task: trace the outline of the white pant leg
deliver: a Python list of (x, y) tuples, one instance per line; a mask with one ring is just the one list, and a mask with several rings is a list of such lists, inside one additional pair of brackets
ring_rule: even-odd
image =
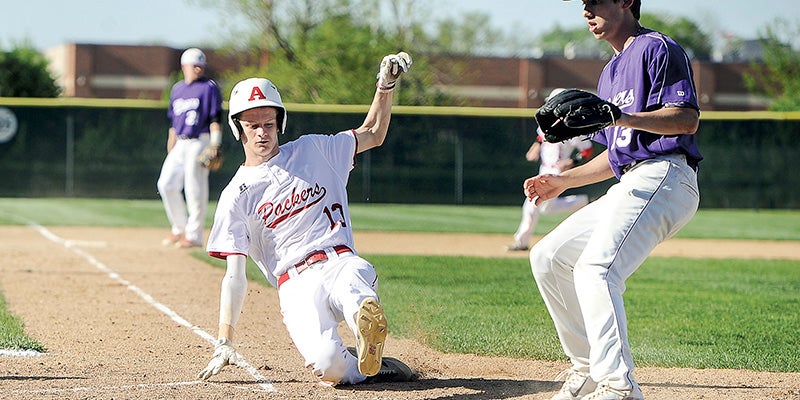
[(584, 373), (589, 373), (589, 344), (573, 278), (573, 268), (581, 254), (594, 228), (595, 220), (604, 212), (604, 197), (601, 198), (572, 214), (535, 244), (530, 253), (531, 268), (539, 291), (554, 323), (562, 347), (572, 363), (574, 368)]
[(282, 285), (279, 291), (279, 295), (284, 323), (298, 350), (304, 358), (306, 366), (312, 369), (315, 375), (323, 381), (337, 383), (358, 383), (367, 378), (359, 372), (356, 358), (348, 352), (337, 331), (338, 323), (344, 320), (353, 332), (357, 332), (355, 317), (362, 300), (367, 297), (377, 297), (377, 275), (372, 265), (362, 258), (349, 254), (334, 256), (325, 263), (316, 264), (297, 277), (291, 279)]
[(519, 225), (514, 235), (514, 241), (515, 245), (524, 246), (528, 246), (531, 237), (534, 232), (539, 216), (539, 207), (536, 206), (534, 202), (526, 198), (524, 201), (522, 208), (522, 217)]
[(647, 257), (655, 246), (673, 235), (692, 218), (699, 203), (696, 175), (680, 156), (667, 156), (660, 160), (644, 163), (624, 176), (621, 182), (613, 186), (605, 196), (575, 213), (535, 246), (531, 254), (532, 269), (541, 293), (554, 321), (563, 347), (575, 366), (582, 370), (589, 366), (592, 379), (596, 381), (607, 380), (614, 388), (627, 388), (633, 385), (633, 365), (627, 334), (627, 323), (622, 298), (625, 288), (625, 281)]
[(634, 368), (628, 337), (626, 315), (622, 296), (626, 288), (625, 280), (634, 273), (658, 244), (671, 237), (691, 220), (699, 206), (699, 192), (695, 173), (681, 156), (664, 156), (657, 159), (645, 162), (622, 176), (621, 182), (610, 189), (608, 196), (614, 200), (615, 207), (609, 208), (592, 235), (575, 267), (575, 287), (580, 296), (579, 301), (584, 317), (591, 350), (590, 354), (591, 376), (596, 381), (606, 381), (614, 388), (631, 388), (635, 383), (632, 374)]
[(186, 152), (184, 164), (184, 174), (185, 178), (184, 191), (188, 215), (185, 231), (185, 238), (196, 243), (204, 243), (204, 237), (203, 233), (208, 203), (208, 179), (209, 173), (208, 169), (202, 166), (197, 160), (199, 156), (207, 146), (209, 142), (209, 136), (205, 134), (198, 139), (189, 141), (190, 143)]
[(198, 139), (178, 140), (165, 159), (157, 185), (173, 234), (184, 234), (188, 240), (198, 243), (203, 243), (203, 231), (208, 203), (208, 170), (201, 165), (196, 159), (208, 144), (209, 135), (203, 135)]
[(157, 187), (173, 234), (184, 234), (185, 229), (187, 222), (186, 208), (182, 192), (184, 183), (184, 176), (185, 170), (183, 165), (185, 158), (186, 147), (184, 141), (179, 140), (167, 155), (163, 164), (157, 184)]

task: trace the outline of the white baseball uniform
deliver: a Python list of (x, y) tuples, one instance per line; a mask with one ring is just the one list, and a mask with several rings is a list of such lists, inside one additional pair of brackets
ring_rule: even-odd
[[(353, 166), (357, 144), (354, 130), (331, 135), (306, 135), (280, 146), (279, 153), (267, 162), (257, 166), (241, 166), (221, 194), (207, 246), (208, 253), (220, 259), (232, 254), (249, 255), (272, 285), (278, 287), (283, 321), (298, 350), (317, 376), (326, 382), (357, 383), (367, 378), (358, 371), (357, 359), (348, 352), (337, 332), (337, 326), (343, 319), (356, 334), (355, 316), (362, 300), (368, 297), (377, 298), (377, 277), (374, 267), (355, 253), (349, 212), (346, 185)], [(303, 269), (301, 274), (295, 269), (299, 263)], [(301, 264), (311, 256), (311, 261)]]
[[(523, 203), (521, 221), (514, 235), (514, 243), (511, 247), (519, 249), (527, 249), (530, 238), (534, 231), (539, 218), (540, 214), (552, 214), (574, 212), (589, 203), (588, 194), (577, 194), (554, 198), (546, 201), (537, 206), (535, 202), (526, 198)], [(561, 162), (569, 160), (574, 152), (580, 152), (586, 158), (591, 157), (592, 145), (590, 140), (582, 137), (578, 137), (559, 143), (551, 143), (544, 140), (542, 132), (539, 129), (537, 139), (540, 143), (539, 158), (540, 163), (539, 174), (558, 174), (562, 172)]]

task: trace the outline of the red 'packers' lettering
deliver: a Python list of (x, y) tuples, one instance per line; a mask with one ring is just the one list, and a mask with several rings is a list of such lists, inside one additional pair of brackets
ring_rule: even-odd
[(288, 197), (282, 200), (275, 202), (267, 202), (263, 204), (258, 208), (258, 212), (263, 222), (267, 227), (272, 228), (294, 215), (308, 208), (322, 200), (327, 190), (317, 184), (315, 186), (299, 190), (295, 187)]

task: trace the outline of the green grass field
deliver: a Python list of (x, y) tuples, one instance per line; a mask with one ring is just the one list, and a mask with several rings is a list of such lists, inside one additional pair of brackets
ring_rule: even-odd
[[(507, 206), (462, 206), (440, 205), (368, 204), (351, 204), (352, 223), (359, 231), (453, 232), (513, 234), (521, 216), (521, 207), (517, 205)], [(0, 225), (24, 225), (29, 220), (45, 226), (97, 226), (168, 227), (161, 202), (152, 200), (112, 200), (47, 198), (37, 199), (0, 198)], [(800, 210), (705, 210), (701, 209), (692, 220), (676, 237), (685, 238), (753, 239), (762, 240), (800, 240)], [(565, 215), (542, 215), (537, 226), (537, 233), (544, 233), (550, 230), (563, 219)], [(211, 224), (215, 203), (211, 202), (206, 226)]]
[[(800, 372), (798, 327), (800, 323), (800, 261), (716, 260), (650, 257), (629, 281), (625, 298), (634, 357), (640, 366), (723, 368)], [(417, 340), (441, 351), (555, 360), (564, 358), (551, 322), (535, 286), (527, 259), (377, 255), (363, 254), (377, 266), (381, 277), (380, 292), (394, 335)], [(499, 233), (512, 234), (521, 212), (517, 206), (498, 207), (393, 205), (356, 204), (351, 207), (353, 224), (359, 230)], [(0, 224), (22, 224), (33, 221), (43, 225), (118, 226), (167, 226), (159, 201), (60, 199), (0, 199)], [(701, 210), (678, 237), (777, 240), (800, 240), (800, 211)], [(30, 348), (36, 343), (24, 337), (18, 318), (6, 315), (0, 302), (0, 348)], [(555, 226), (564, 216), (543, 216), (536, 232), (543, 233)], [(267, 284), (251, 262), (247, 276), (262, 284)], [(199, 251), (192, 254), (221, 269), (224, 265)]]

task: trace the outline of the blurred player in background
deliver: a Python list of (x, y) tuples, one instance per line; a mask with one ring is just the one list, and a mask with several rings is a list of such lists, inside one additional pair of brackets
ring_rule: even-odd
[[(557, 174), (574, 167), (589, 160), (593, 154), (592, 142), (586, 137), (577, 137), (567, 141), (558, 143), (550, 143), (545, 140), (542, 131), (537, 128), (537, 138), (526, 153), (526, 160), (533, 162), (540, 161), (539, 174)], [(530, 239), (535, 230), (540, 214), (572, 213), (589, 203), (589, 197), (585, 194), (577, 194), (575, 195), (562, 196), (543, 202), (537, 206), (534, 201), (526, 198), (522, 208), (522, 218), (514, 237), (514, 242), (506, 248), (510, 251), (528, 251)], [(554, 89), (549, 96), (554, 95), (564, 89)]]
[[(207, 248), (210, 255), (227, 261), (227, 271), (221, 285), (218, 340), (212, 359), (198, 377), (206, 380), (227, 365), (236, 364), (237, 356), (233, 346), (234, 328), (242, 310), (247, 287), (245, 268), (247, 255), (253, 260), (271, 284), (277, 287), (283, 321), (306, 366), (324, 385), (353, 384), (365, 382), (406, 381), (413, 378), (413, 372), (399, 360), (382, 356), (387, 332), (386, 318), (377, 294), (378, 278), (374, 266), (358, 255), (354, 247), (346, 187), (357, 154), (383, 144), (391, 118), (393, 93), (397, 79), (411, 64), (411, 58), (403, 52), (384, 57), (380, 65), (376, 92), (362, 126), (331, 135), (307, 134), (280, 146), (277, 137), (287, 129), (287, 113), (277, 88), (267, 79), (253, 78), (238, 82), (231, 92), (229, 122), (236, 138), (241, 140), (246, 160), (221, 194)], [(344, 320), (357, 339), (355, 350), (346, 348), (336, 328)]]
[(670, 38), (639, 25), (641, 0), (583, 0), (583, 15), (593, 36), (610, 44), (615, 54), (602, 71), (598, 84), (597, 96), (618, 106), (623, 114), (612, 125), (595, 133), (592, 139), (605, 146), (605, 151), (587, 163), (557, 175), (546, 174), (530, 178), (524, 182), (524, 193), (538, 204), (556, 197), (569, 188), (579, 187), (614, 177), (620, 180), (601, 197), (572, 214), (534, 246), (530, 255), (533, 276), (554, 323), (562, 346), (572, 365), (565, 373), (566, 381), (552, 400), (640, 400), (645, 398), (635, 379), (623, 299), (627, 281), (657, 245), (675, 234), (692, 219), (700, 203), (696, 172), (701, 159), (695, 135), (699, 125), (699, 110), (690, 59), (681, 47)]
[(157, 185), (171, 228), (171, 233), (161, 243), (166, 246), (174, 246), (183, 248), (202, 247), (204, 240), (203, 232), (208, 205), (209, 187), (208, 181), (209, 171), (197, 159), (204, 150), (218, 151), (222, 140), (221, 122), (222, 114), (222, 96), (217, 84), (212, 80), (204, 76), (206, 67), (206, 55), (198, 48), (189, 48), (181, 55), (181, 67), (184, 78), (172, 87), (169, 106), (167, 113), (171, 123), (168, 134), (167, 147), (167, 155), (163, 164)]

